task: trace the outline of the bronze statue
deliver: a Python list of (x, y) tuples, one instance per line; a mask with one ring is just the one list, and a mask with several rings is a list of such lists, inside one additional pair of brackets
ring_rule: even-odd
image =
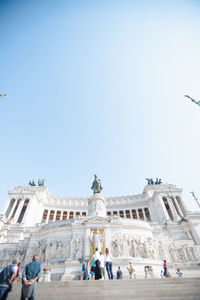
[(148, 183), (148, 185), (153, 185), (154, 183), (153, 178), (146, 178), (146, 179)]
[(35, 181), (33, 180), (31, 181), (30, 179), (28, 185), (32, 186), (36, 186)]
[(100, 180), (97, 176), (98, 175), (94, 175), (94, 179), (91, 189), (92, 189), (94, 194), (99, 193), (100, 193), (103, 188), (101, 185), (101, 181)]
[(155, 185), (156, 184), (157, 185), (158, 184), (162, 184), (162, 183), (161, 179), (157, 178), (156, 179)]
[(38, 179), (38, 186), (44, 186), (44, 183), (45, 179), (41, 180), (42, 179)]
[(153, 179), (154, 178), (146, 178), (146, 179), (148, 183), (148, 185), (152, 185), (156, 184), (154, 185), (162, 184), (162, 180), (158, 178), (157, 177), (155, 183)]

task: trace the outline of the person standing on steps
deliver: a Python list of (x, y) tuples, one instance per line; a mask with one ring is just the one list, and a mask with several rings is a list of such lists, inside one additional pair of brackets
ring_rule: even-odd
[(95, 248), (95, 263), (98, 259), (100, 262), (100, 253), (98, 249), (99, 248)]
[(90, 261), (90, 265), (91, 267), (90, 272), (91, 276), (91, 280), (94, 280), (95, 278), (95, 257), (94, 254)]
[(1, 271), (0, 276), (0, 300), (6, 300), (9, 292), (12, 290), (12, 284), (15, 279), (15, 278), (17, 274), (19, 260), (17, 259), (15, 259), (12, 264), (6, 267)]
[(166, 260), (164, 260), (163, 267), (163, 276), (166, 277), (167, 277), (168, 272), (168, 268)]
[(106, 280), (105, 273), (105, 259), (103, 254), (102, 253), (101, 251), (100, 253), (100, 265), (102, 276), (102, 280)]
[(177, 268), (177, 272), (176, 273), (178, 276), (178, 278), (182, 278), (183, 274), (180, 269), (181, 268)]
[(37, 286), (38, 281), (40, 276), (41, 268), (41, 264), (39, 261), (39, 260), (38, 256), (34, 255), (33, 258), (32, 262), (31, 262), (26, 265), (24, 270), (22, 274), (22, 285), (21, 296), (21, 300), (26, 300), (24, 299), (28, 298), (28, 300), (34, 300), (35, 293)]
[(123, 279), (123, 275), (121, 269), (120, 271), (120, 266), (118, 266), (118, 270), (116, 274), (116, 279)]
[(111, 280), (113, 279), (112, 264), (112, 257), (110, 253), (109, 254), (109, 250), (107, 247), (105, 250), (105, 254), (104, 259), (105, 257), (106, 268), (108, 275), (109, 281), (111, 278)]
[(127, 268), (127, 269), (129, 273), (129, 278), (132, 279), (133, 279), (133, 275), (135, 279), (135, 271), (131, 262), (129, 262), (129, 264)]

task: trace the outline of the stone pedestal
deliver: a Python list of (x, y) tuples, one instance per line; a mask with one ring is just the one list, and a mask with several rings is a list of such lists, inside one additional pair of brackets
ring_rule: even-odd
[(79, 262), (75, 261), (70, 261), (70, 260), (65, 262), (65, 269), (64, 273), (61, 278), (61, 281), (76, 280), (80, 280), (81, 278), (81, 274), (82, 266)]
[(106, 216), (106, 199), (99, 193), (97, 193), (92, 196), (92, 197), (88, 199), (88, 216), (91, 217), (97, 216), (105, 218)]

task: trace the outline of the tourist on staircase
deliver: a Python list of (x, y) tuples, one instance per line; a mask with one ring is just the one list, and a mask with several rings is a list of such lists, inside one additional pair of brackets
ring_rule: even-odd
[(82, 266), (82, 276), (83, 280), (89, 280), (90, 278), (89, 273), (88, 275), (89, 260), (85, 260), (85, 261)]
[(33, 258), (32, 262), (31, 262), (26, 265), (22, 275), (22, 285), (21, 296), (21, 300), (26, 300), (24, 299), (28, 298), (28, 300), (34, 300), (34, 297), (38, 281), (40, 276), (41, 268), (41, 263), (39, 262), (39, 258), (35, 255), (34, 254)]
[(90, 272), (91, 276), (91, 280), (94, 280), (95, 278), (95, 256), (93, 256), (90, 261), (90, 265), (91, 267)]
[(116, 274), (116, 279), (123, 279), (123, 275), (121, 269), (120, 271), (120, 266), (118, 266), (118, 270)]
[(135, 276), (135, 269), (134, 269), (132, 264), (130, 261), (129, 264), (127, 268), (127, 269), (129, 273), (129, 279), (137, 278)]
[(106, 269), (108, 274), (109, 281), (111, 279), (113, 279), (112, 264), (112, 257), (110, 253), (109, 254), (109, 250), (107, 247), (105, 251), (105, 256), (104, 256), (106, 265)]
[(17, 259), (15, 259), (12, 264), (6, 267), (1, 271), (0, 276), (0, 300), (6, 300), (9, 292), (12, 290), (12, 284), (16, 277), (17, 273), (19, 260)]
[(97, 260), (95, 262), (95, 280), (100, 280), (102, 277), (102, 275), (100, 267), (100, 262), (101, 261)]
[(166, 260), (164, 260), (163, 267), (163, 276), (166, 277), (167, 277), (168, 273), (168, 268)]
[(105, 273), (105, 260), (104, 256), (102, 252), (100, 252), (100, 267), (102, 275), (102, 280), (106, 280)]
[(100, 262), (100, 253), (98, 249), (99, 248), (95, 248), (95, 263), (98, 259)]
[(178, 278), (182, 278), (183, 273), (181, 272), (180, 268), (177, 268), (177, 272), (176, 273), (178, 276)]

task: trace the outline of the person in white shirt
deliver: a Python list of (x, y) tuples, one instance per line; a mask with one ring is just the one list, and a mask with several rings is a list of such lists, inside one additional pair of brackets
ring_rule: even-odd
[(176, 273), (178, 276), (178, 278), (182, 278), (183, 273), (181, 272), (180, 268), (177, 268), (177, 272)]
[(96, 249), (95, 247), (95, 263), (98, 259), (100, 262), (100, 254), (97, 247)]
[(102, 279), (106, 280), (104, 279), (106, 279), (105, 276), (105, 263), (104, 254), (103, 256), (102, 252), (100, 252), (100, 267), (102, 275)]
[(105, 257), (104, 255), (106, 265), (106, 269), (108, 274), (109, 281), (111, 278), (111, 280), (113, 279), (112, 264), (112, 257), (110, 253), (109, 254), (109, 250), (107, 247), (105, 251)]
[(133, 279), (133, 275), (135, 279), (135, 271), (131, 262), (129, 262), (129, 264), (127, 268), (127, 269), (129, 273), (129, 278), (132, 279)]

